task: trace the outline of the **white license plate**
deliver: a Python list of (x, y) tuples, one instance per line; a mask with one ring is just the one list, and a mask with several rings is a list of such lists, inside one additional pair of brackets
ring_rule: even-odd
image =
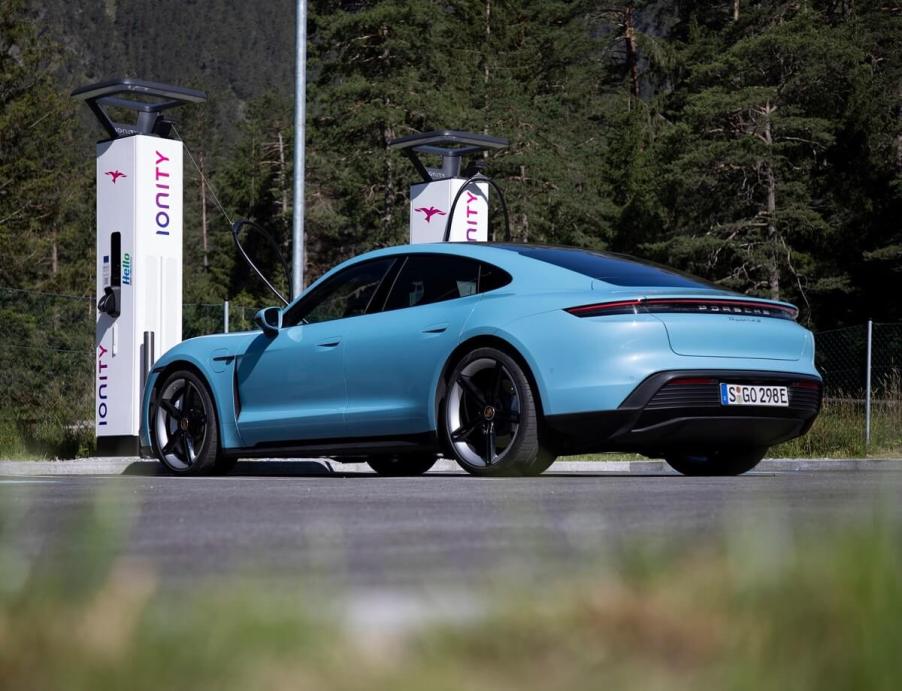
[(720, 388), (722, 405), (731, 406), (766, 406), (789, 407), (789, 396), (788, 387), (782, 386), (734, 384), (721, 383)]

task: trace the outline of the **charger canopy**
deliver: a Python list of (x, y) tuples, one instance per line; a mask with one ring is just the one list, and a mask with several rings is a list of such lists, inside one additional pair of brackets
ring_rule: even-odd
[[(460, 175), (462, 157), (487, 151), (507, 148), (510, 144), (507, 139), (483, 134), (450, 130), (438, 130), (425, 133), (419, 133), (396, 138), (387, 143), (388, 148), (402, 151), (408, 158), (420, 174), (423, 182), (453, 178)], [(419, 154), (436, 155), (441, 156), (442, 164), (441, 169), (427, 168)]]
[[(201, 91), (173, 85), (135, 79), (125, 78), (105, 81), (80, 87), (72, 92), (72, 98), (84, 100), (111, 139), (115, 139), (138, 134), (165, 137), (169, 136), (170, 124), (162, 115), (164, 111), (186, 104), (206, 101), (206, 94)], [(124, 109), (136, 113), (134, 123), (115, 122), (110, 114), (109, 109)]]

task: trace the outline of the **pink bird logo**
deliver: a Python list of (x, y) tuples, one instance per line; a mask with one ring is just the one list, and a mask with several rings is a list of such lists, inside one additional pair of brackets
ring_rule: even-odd
[(429, 207), (425, 207), (417, 208), (414, 211), (424, 213), (426, 222), (429, 223), (432, 216), (437, 214), (443, 216), (447, 213), (432, 206)]
[(115, 184), (118, 178), (122, 177), (123, 178), (127, 177), (127, 175), (117, 169), (118, 170), (106, 171), (104, 175), (108, 175), (112, 178), (112, 183)]

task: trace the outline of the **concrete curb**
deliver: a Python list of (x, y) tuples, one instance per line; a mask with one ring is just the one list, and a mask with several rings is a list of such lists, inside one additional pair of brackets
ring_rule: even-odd
[[(0, 461), (0, 476), (71, 475), (120, 475), (167, 476), (167, 472), (157, 461), (132, 457), (128, 458), (90, 458), (74, 460), (40, 461)], [(323, 458), (293, 460), (269, 459), (241, 461), (232, 474), (240, 476), (317, 476), (373, 473), (366, 464), (344, 464)], [(902, 459), (765, 459), (756, 467), (756, 472), (902, 470)], [(551, 474), (561, 473), (590, 474), (604, 473), (641, 475), (646, 474), (675, 474), (663, 460), (642, 460), (638, 461), (558, 461), (547, 472)], [(430, 472), (464, 474), (458, 465), (446, 459), (440, 459)]]

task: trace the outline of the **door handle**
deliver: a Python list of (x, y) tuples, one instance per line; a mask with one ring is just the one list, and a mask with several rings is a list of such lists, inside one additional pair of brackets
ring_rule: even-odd
[(427, 327), (420, 332), (427, 335), (434, 334), (440, 334), (445, 332), (448, 327), (448, 323), (439, 323)]
[(317, 344), (317, 347), (322, 348), (332, 348), (336, 347), (340, 345), (341, 341), (340, 337), (333, 337)]

